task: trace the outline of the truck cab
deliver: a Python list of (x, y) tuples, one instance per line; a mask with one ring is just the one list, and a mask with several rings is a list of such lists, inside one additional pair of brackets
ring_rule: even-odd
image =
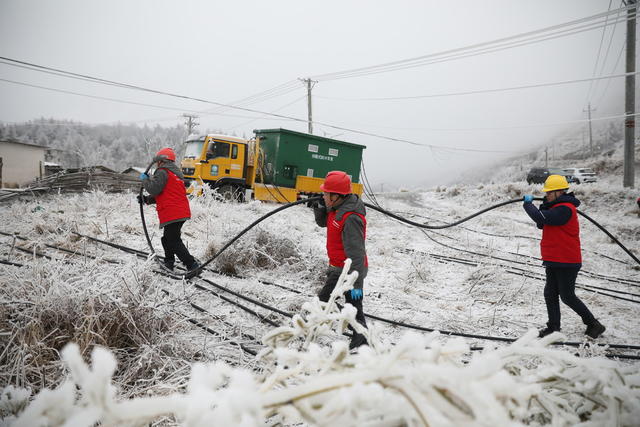
[(206, 184), (215, 189), (224, 197), (228, 199), (234, 198), (240, 200), (244, 194), (244, 190), (250, 186), (253, 179), (248, 163), (250, 155), (249, 141), (241, 138), (226, 135), (208, 134), (209, 135), (193, 136), (189, 137), (185, 144), (185, 152), (181, 164), (181, 168), (188, 185), (193, 181)]

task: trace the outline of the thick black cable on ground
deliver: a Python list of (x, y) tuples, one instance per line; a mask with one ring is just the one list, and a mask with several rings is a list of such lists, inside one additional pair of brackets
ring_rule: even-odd
[[(172, 271), (166, 268), (163, 263), (159, 260), (158, 256), (154, 256), (163, 269), (168, 272), (168, 274), (175, 278), (182, 278), (189, 279), (197, 275), (209, 264), (236, 241), (259, 223), (271, 216), (281, 211), (297, 205), (321, 199), (321, 195), (300, 200), (286, 204), (266, 214), (259, 218), (244, 229), (222, 247), (215, 255), (195, 269), (190, 271), (183, 275), (177, 275)], [(142, 199), (142, 195), (143, 187), (140, 188), (140, 213), (145, 236), (152, 255), (157, 255), (151, 242), (145, 220)], [(153, 161), (146, 170), (148, 171), (153, 163)]]
[[(365, 313), (366, 316), (376, 320), (396, 326), (428, 332), (438, 331), (444, 335), (453, 336), (459, 336), (494, 341), (513, 342), (517, 338), (498, 337), (449, 331), (434, 329), (392, 320)], [(120, 245), (104, 241), (93, 237), (75, 233), (80, 236), (108, 245), (123, 251), (141, 256), (147, 257), (148, 255), (143, 252)], [(600, 346), (606, 346), (617, 349), (640, 349), (640, 346), (603, 343), (605, 344), (594, 344)], [(222, 299), (237, 306), (264, 321), (266, 319), (255, 312), (236, 302), (226, 298)], [(585, 344), (582, 342), (555, 342), (550, 345), (563, 345), (577, 347)], [(240, 298), (255, 303), (255, 300), (240, 294), (233, 292), (222, 286), (216, 285), (221, 289), (225, 291), (230, 292)], [(606, 354), (607, 357), (616, 357), (628, 359), (640, 359), (640, 356), (610, 354)], [(282, 312), (266, 304), (261, 303), (259, 305), (272, 311), (278, 312), (288, 317), (291, 314)], [(202, 287), (200, 290), (211, 292), (215, 294), (212, 290)], [(170, 276), (164, 272), (158, 271), (161, 275)], [(213, 283), (207, 280), (204, 280), (209, 283)], [(54, 245), (50, 247), (56, 248)], [(217, 296), (221, 297), (218, 293)]]
[[(424, 224), (409, 220), (386, 210), (374, 205), (364, 202), (365, 206), (405, 223), (421, 228), (431, 230), (449, 228), (458, 225), (493, 209), (513, 203), (523, 202), (522, 198), (514, 199), (499, 203), (481, 210), (469, 216), (449, 224), (437, 225), (432, 225)], [(578, 213), (586, 218), (604, 232), (634, 260), (640, 265), (640, 260), (616, 238), (603, 227), (590, 217), (579, 210), (575, 209)], [(534, 200), (542, 201), (542, 198), (534, 198)]]
[[(512, 342), (518, 338), (498, 337), (458, 332), (435, 329), (392, 320), (366, 313), (365, 316), (386, 323), (396, 326), (428, 332), (438, 331), (444, 335), (457, 336), (495, 341)], [(287, 317), (292, 317), (291, 313), (284, 312), (267, 304), (261, 303), (254, 299), (230, 290), (207, 279), (201, 279), (206, 282), (214, 285), (220, 289), (235, 296)], [(89, 238), (124, 251), (131, 253), (137, 252), (141, 256), (147, 256), (147, 254), (119, 245), (91, 237), (78, 234), (83, 237)], [(640, 350), (640, 346), (621, 344), (612, 344), (606, 343), (596, 345), (620, 349), (633, 349)], [(584, 344), (581, 342), (557, 342), (552, 345), (563, 345), (577, 347)], [(245, 311), (261, 318), (263, 317), (249, 309)], [(211, 292), (213, 291), (199, 285), (199, 289), (206, 291)], [(235, 301), (222, 298), (228, 302), (237, 305)], [(295, 290), (284, 288), (294, 293)], [(238, 306), (244, 310), (245, 306)]]
[[(184, 278), (190, 278), (200, 273), (204, 267), (216, 259), (219, 255), (253, 227), (267, 218), (283, 210), (296, 205), (320, 199), (322, 196), (316, 196), (283, 205), (276, 209), (259, 218), (244, 229), (227, 243), (212, 257), (204, 263), (198, 269), (188, 272), (186, 275), (177, 277)], [(452, 227), (458, 225), (493, 209), (513, 203), (522, 202), (522, 199), (514, 199), (508, 201), (502, 202), (484, 209), (453, 223), (434, 226), (418, 223), (404, 218), (378, 207), (365, 202), (364, 205), (402, 222), (421, 228), (432, 229), (440, 229)], [(152, 252), (155, 254), (148, 233), (144, 219), (144, 214), (141, 206), (141, 214), (146, 238)], [(608, 235), (620, 246), (640, 264), (639, 260), (615, 238), (607, 232)], [(491, 339), (497, 337), (486, 337), (482, 339)], [(450, 332), (451, 335), (457, 335), (457, 333)], [(544, 200), (539, 197), (534, 200)], [(604, 231), (604, 228), (598, 225), (600, 229)], [(586, 217), (581, 211), (577, 212)], [(590, 218), (587, 218), (594, 223), (596, 222)], [(415, 328), (414, 325), (410, 326), (406, 326)], [(171, 274), (174, 278), (176, 275)], [(483, 336), (476, 336), (479, 338)]]

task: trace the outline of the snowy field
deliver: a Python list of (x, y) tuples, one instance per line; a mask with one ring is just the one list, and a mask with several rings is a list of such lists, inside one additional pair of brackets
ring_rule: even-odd
[[(15, 386), (0, 397), (0, 413), (8, 424), (25, 406), (28, 393), (59, 386), (66, 374), (60, 353), (67, 342), (74, 341), (87, 362), (95, 344), (109, 348), (120, 366), (115, 372), (105, 371), (116, 387), (105, 395), (101, 412), (97, 403), (73, 402), (73, 389), (58, 390), (59, 395), (28, 407), (22, 426), (43, 414), (62, 421), (74, 413), (79, 425), (92, 425), (90, 420), (123, 425), (125, 420), (172, 424), (176, 418), (189, 425), (211, 425), (193, 415), (199, 406), (236, 425), (266, 425), (298, 423), (333, 425), (515, 425), (523, 424), (602, 425), (615, 416), (622, 425), (633, 425), (640, 417), (640, 381), (638, 360), (603, 358), (615, 349), (593, 346), (543, 348), (537, 339), (525, 338), (524, 349), (515, 360), (507, 343), (472, 338), (464, 340), (412, 330), (368, 318), (373, 349), (345, 355), (326, 366), (319, 363), (346, 346), (349, 338), (329, 326), (350, 314), (348, 310), (315, 331), (302, 326), (279, 343), (295, 350), (300, 371), (278, 379), (288, 356), (276, 351), (257, 360), (251, 353), (266, 350), (260, 339), (277, 325), (290, 325), (290, 320), (201, 280), (181, 281), (157, 275), (155, 262), (82, 237), (76, 233), (147, 252), (135, 195), (95, 193), (65, 194), (5, 202), (0, 210), (1, 259), (24, 266), (0, 264), (2, 298), (0, 347), (2, 372), (0, 387)], [(538, 230), (517, 202), (488, 212), (457, 227), (434, 231), (420, 230), (368, 209), (367, 243), (370, 270), (365, 282), (365, 313), (425, 328), (495, 337), (518, 338), (546, 324)], [(314, 224), (312, 210), (301, 204), (264, 220), (209, 266), (232, 275), (203, 272), (204, 279), (289, 313), (312, 312), (320, 307), (313, 297), (323, 282), (326, 259), (324, 230)], [(597, 343), (640, 345), (640, 267), (594, 225), (580, 218), (584, 264), (576, 292), (607, 329)], [(433, 225), (452, 222), (486, 207), (539, 190), (539, 186), (517, 184), (456, 186), (420, 192), (385, 193), (375, 196), (381, 207), (412, 220)], [(183, 228), (183, 238), (193, 255), (203, 261), (253, 221), (278, 206), (264, 203), (224, 203), (206, 197), (191, 200), (192, 218)], [(575, 187), (581, 210), (599, 222), (638, 256), (640, 249), (640, 222), (633, 192), (604, 182)], [(204, 387), (190, 376), (193, 362), (226, 362), (202, 375), (226, 377), (215, 384), (230, 394), (209, 394), (221, 398), (216, 407), (194, 398), (187, 411), (173, 400), (134, 409), (135, 416), (114, 419), (105, 401), (146, 396), (172, 397)], [(351, 379), (331, 389), (341, 403), (321, 399), (305, 404), (277, 404), (286, 409), (255, 413), (265, 407), (256, 392), (283, 392), (323, 373)], [(438, 397), (414, 386), (413, 395), (397, 384), (368, 389), (367, 381), (353, 372), (371, 372), (396, 345), (411, 350), (386, 367), (427, 383), (440, 375), (453, 381)], [(562, 340), (588, 343), (579, 317), (562, 304)], [(64, 353), (74, 381), (95, 384), (70, 346)], [(545, 405), (539, 387), (546, 375), (568, 381)], [(144, 208), (154, 247), (162, 253), (155, 209)], [(220, 414), (222, 406), (245, 392), (246, 406), (231, 404)], [(606, 373), (616, 372), (625, 386), (611, 384)], [(148, 408), (176, 404), (162, 416)], [(98, 354), (94, 360), (110, 365), (110, 354)], [(252, 380), (228, 372), (242, 367)], [(256, 313), (251, 314), (221, 297), (238, 302)], [(304, 339), (315, 341), (307, 354)], [(484, 371), (486, 383), (473, 376)], [(636, 348), (622, 353), (639, 357)], [(491, 365), (502, 357), (510, 363)], [(473, 387), (465, 389), (465, 378)]]

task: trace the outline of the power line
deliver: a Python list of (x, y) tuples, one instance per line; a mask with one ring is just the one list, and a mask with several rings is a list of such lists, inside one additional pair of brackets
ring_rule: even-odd
[[(317, 80), (332, 80), (380, 73), (428, 65), (438, 62), (493, 52), (501, 50), (575, 34), (585, 31), (601, 28), (608, 25), (613, 25), (626, 20), (626, 18), (609, 23), (598, 22), (581, 25), (587, 22), (601, 19), (628, 9), (628, 6), (615, 10), (602, 13), (533, 31), (523, 33), (473, 45), (391, 62), (336, 72), (316, 75), (311, 77)], [(574, 26), (578, 27), (566, 29)]]
[[(284, 83), (275, 87), (258, 93), (229, 103), (230, 104), (240, 106), (247, 106), (262, 102), (277, 97), (285, 95), (299, 88), (299, 82), (295, 80)], [(216, 107), (216, 108), (202, 111), (204, 112), (219, 111), (229, 110), (228, 107)]]
[[(626, 40), (622, 45), (619, 53), (615, 63), (612, 69), (613, 73), (617, 68), (620, 60), (625, 49), (626, 44)], [(604, 90), (601, 95), (599, 99), (599, 104), (605, 96), (608, 90), (612, 80), (608, 80)]]
[[(596, 76), (597, 69), (599, 61), (603, 43), (607, 28), (606, 25), (603, 28), (595, 63), (592, 74), (592, 78)], [(587, 100), (584, 102), (589, 102), (591, 94), (593, 87), (593, 81), (591, 81), (587, 94)], [(613, 0), (609, 0), (609, 3), (607, 11), (610, 11)], [(605, 20), (605, 25), (608, 20), (608, 15)]]
[[(490, 131), (542, 127), (557, 126), (582, 123), (588, 122), (588, 118), (570, 121), (517, 125), (501, 127), (446, 128), (431, 128), (417, 127), (413, 128), (405, 127), (380, 126), (379, 124), (359, 124), (365, 126), (396, 130), (419, 131)], [(5, 79), (0, 78), (0, 81), (56, 92), (106, 101), (122, 103), (183, 112), (188, 111), (197, 112), (193, 110), (186, 110), (182, 108), (157, 105), (124, 100), (115, 98), (98, 96), (71, 91), (53, 88)], [(275, 120), (264, 116), (276, 116), (280, 119), (291, 121), (306, 122), (306, 120), (274, 114), (273, 112), (263, 112), (249, 109), (262, 115), (259, 117), (254, 117), (230, 114), (208, 112), (209, 115), (217, 115), (227, 117), (251, 119), (251, 122), (258, 120)], [(621, 114), (619, 115), (592, 118), (591, 121), (601, 121), (618, 119), (627, 117), (629, 115)], [(319, 125), (335, 129), (356, 133), (362, 133), (362, 132), (343, 127), (326, 124), (318, 122), (313, 122)], [(127, 121), (122, 123), (137, 123), (151, 121), (157, 121), (176, 120), (173, 116), (156, 119), (146, 119), (134, 121)], [(425, 145), (426, 146), (438, 149), (458, 150), (450, 147)], [(305, 95), (274, 111), (280, 110), (306, 97)], [(380, 135), (372, 134), (368, 136), (375, 136), (384, 139), (389, 139)], [(99, 125), (112, 123), (116, 122), (109, 122), (105, 123), (89, 124), (92, 125)], [(479, 150), (483, 152), (497, 152), (495, 151), (487, 151)], [(640, 113), (637, 113), (632, 116), (638, 116)], [(424, 145), (424, 144), (413, 143), (416, 145)], [(14, 122), (3, 122), (9, 124)]]
[[(0, 57), (1, 60), (28, 65), (36, 69), (42, 69), (48, 71), (54, 71), (68, 74), (74, 78), (78, 76), (94, 80), (94, 83), (113, 85), (134, 90), (163, 95), (185, 100), (189, 100), (218, 106), (222, 106), (243, 111), (271, 116), (303, 123), (307, 123), (307, 120), (275, 113), (271, 113), (245, 107), (241, 107), (210, 100), (158, 90), (89, 76), (48, 67), (4, 57)], [(360, 130), (352, 129), (320, 122), (313, 122), (319, 125), (357, 134), (374, 137), (386, 140), (405, 143), (416, 146), (421, 146), (439, 150), (482, 153), (517, 153), (513, 151), (503, 150), (486, 150), (456, 147), (451, 147), (422, 143), (400, 138), (390, 137)], [(57, 91), (73, 93), (69, 91), (53, 90)], [(26, 84), (27, 86), (38, 87), (35, 85), (31, 85)], [(1, 78), (0, 81), (8, 81)]]
[[(304, 96), (299, 97), (288, 103), (274, 110), (271, 110), (271, 114), (282, 110), (298, 102), (307, 97), (307, 95), (302, 95)], [(239, 127), (244, 126), (245, 126), (258, 120), (262, 118), (261, 116), (260, 118), (256, 118), (233, 126), (228, 128), (228, 130), (233, 130)]]
[[(124, 100), (116, 98), (93, 95), (72, 91), (54, 88), (6, 79), (0, 78), (0, 81), (14, 84), (61, 93), (84, 97), (101, 100), (121, 103), (140, 106), (162, 109), (176, 111), (187, 111), (193, 113), (197, 113), (197, 111), (191, 110), (186, 110), (182, 108), (165, 106), (161, 105), (144, 103), (133, 101)], [(251, 119), (256, 119), (262, 117), (255, 117), (211, 112), (210, 115), (218, 115), (228, 117)]]
[[(609, 79), (622, 77), (626, 77), (630, 73), (623, 73), (614, 75), (587, 78), (535, 84), (502, 88), (497, 88), (458, 92), (409, 96), (385, 97), (355, 98), (347, 98), (320, 96), (317, 95), (318, 98), (348, 101), (381, 101), (430, 98), (469, 95), (500, 92), (535, 88), (556, 86), (563, 85), (587, 82), (597, 80)], [(634, 74), (640, 73), (640, 72), (636, 72)]]
[[(436, 128), (414, 127), (406, 127), (384, 126), (377, 124), (371, 124), (357, 123), (358, 126), (376, 127), (384, 129), (407, 131), (427, 131), (438, 132), (442, 131), (451, 132), (484, 131), (509, 130), (542, 127), (560, 126), (584, 123), (588, 122), (588, 119), (578, 119), (576, 120), (546, 123), (527, 124), (498, 127), (483, 127), (461, 128)], [(618, 114), (620, 115), (607, 116), (596, 118), (592, 117), (591, 121), (602, 121), (622, 119), (628, 116), (624, 114)], [(640, 113), (636, 113), (635, 116), (640, 115)]]
[[(605, 67), (610, 53), (612, 44), (617, 28), (617, 26), (613, 26), (605, 54), (605, 55), (600, 68), (600, 72), (597, 74), (601, 76), (604, 74)], [(595, 85), (593, 94), (595, 94), (598, 90), (600, 83), (598, 80)], [(615, 66), (612, 71), (612, 73), (615, 72)], [(618, 19), (619, 15), (620, 14), (616, 15), (616, 19)], [(621, 0), (621, 5), (623, 4)]]
[[(356, 73), (326, 80), (331, 80), (364, 76), (386, 72), (395, 71), (424, 66), (460, 59), (496, 52), (517, 47), (525, 46), (531, 44), (555, 39), (561, 37), (578, 34), (583, 32), (601, 28), (604, 26), (599, 23), (584, 26), (577, 29), (572, 29), (571, 32), (560, 32), (556, 34), (548, 35), (543, 38), (534, 39), (526, 41), (513, 42), (502, 46), (485, 48), (465, 53), (461, 53), (431, 60), (408, 66), (401, 66), (391, 67), (381, 71)], [(627, 19), (621, 19), (619, 20), (605, 25), (614, 25), (625, 21)]]

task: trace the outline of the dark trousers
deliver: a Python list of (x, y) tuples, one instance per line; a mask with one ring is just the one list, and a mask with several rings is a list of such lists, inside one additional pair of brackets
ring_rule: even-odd
[(175, 260), (176, 255), (187, 268), (192, 265), (195, 261), (194, 257), (189, 252), (185, 246), (181, 238), (181, 229), (184, 223), (184, 221), (177, 222), (168, 224), (163, 227), (164, 232), (161, 240), (165, 254), (165, 266), (173, 267)]
[[(332, 292), (334, 289), (341, 274), (342, 269), (334, 267), (330, 267), (327, 273), (327, 277), (324, 285), (318, 295), (319, 299), (324, 302), (328, 301)], [(350, 290), (343, 294), (347, 303), (355, 307), (357, 311), (356, 317), (356, 321), (365, 327), (367, 327), (363, 310), (363, 298), (358, 300), (352, 300)], [(353, 332), (355, 332), (351, 326), (347, 327)]]
[(559, 300), (561, 300), (581, 317), (584, 324), (589, 325), (594, 321), (594, 316), (585, 305), (575, 294), (575, 283), (580, 268), (566, 268), (552, 267), (546, 266), (546, 284), (544, 290), (544, 294), (548, 315), (548, 327), (554, 330), (559, 330), (561, 317)]

